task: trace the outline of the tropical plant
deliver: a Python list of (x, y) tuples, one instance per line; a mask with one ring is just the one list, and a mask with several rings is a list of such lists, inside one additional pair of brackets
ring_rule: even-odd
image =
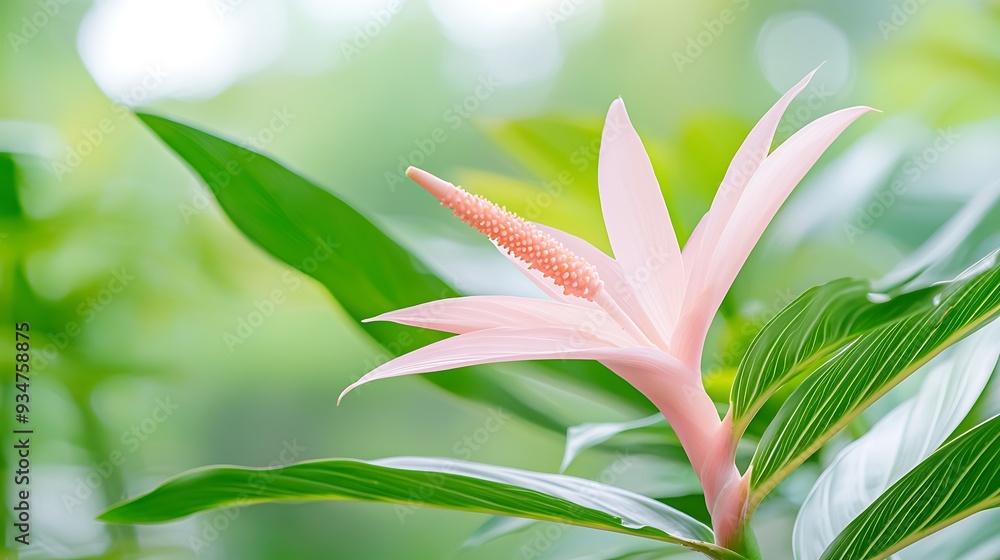
[[(426, 375), (431, 382), (460, 397), (496, 404), (539, 427), (568, 432), (565, 467), (581, 452), (596, 445), (614, 449), (619, 438), (643, 433), (661, 467), (695, 473), (694, 500), (634, 491), (562, 474), (540, 473), (455, 460), (408, 457), (369, 461), (334, 459), (305, 462), (261, 472), (242, 467), (209, 467), (182, 474), (148, 493), (108, 509), (100, 519), (115, 523), (160, 523), (215, 508), (266, 502), (344, 500), (427, 506), (566, 524), (641, 537), (624, 549), (609, 547), (602, 557), (645, 557), (668, 552), (658, 540), (718, 559), (761, 558), (750, 520), (766, 496), (891, 389), (933, 361), (919, 392), (836, 456), (806, 499), (795, 526), (794, 551), (798, 559), (879, 559), (980, 511), (1000, 505), (1000, 418), (994, 417), (954, 435), (977, 402), (1000, 355), (1000, 331), (989, 324), (1000, 312), (1000, 266), (994, 252), (954, 278), (938, 282), (921, 273), (930, 263), (908, 263), (914, 273), (876, 289), (870, 281), (844, 278), (809, 289), (777, 313), (755, 336), (717, 403), (702, 374), (702, 354), (713, 318), (755, 244), (790, 192), (834, 140), (869, 107), (853, 107), (818, 118), (770, 151), (782, 113), (809, 82), (811, 73), (782, 97), (753, 128), (734, 157), (711, 206), (681, 250), (650, 160), (619, 99), (612, 103), (601, 140), (598, 174), (600, 202), (614, 258), (574, 235), (526, 221), (492, 202), (412, 167), (407, 174), (465, 222), (485, 235), (548, 296), (544, 299), (506, 296), (461, 296), (392, 238), (346, 203), (266, 157), (196, 129), (146, 113), (138, 116), (208, 184), (225, 213), (246, 236), (277, 258), (320, 282), (378, 344), (398, 355), (403, 331), (423, 346), (375, 368), (343, 392), (377, 379), (468, 367), (461, 373)], [(522, 399), (523, 388), (492, 364), (529, 360), (540, 377), (582, 395), (600, 395), (640, 420), (573, 427), (535, 399)], [(472, 540), (480, 543), (525, 526), (492, 520)], [(329, 259), (312, 258), (318, 245), (334, 248)], [(412, 326), (455, 334), (446, 338)]]

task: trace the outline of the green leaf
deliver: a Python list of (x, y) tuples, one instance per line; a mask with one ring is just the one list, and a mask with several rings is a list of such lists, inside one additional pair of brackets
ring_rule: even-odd
[(793, 551), (796, 560), (816, 560), (843, 529), (880, 495), (943, 444), (967, 415), (979, 398), (993, 373), (1000, 357), (1000, 322), (994, 322), (943, 352), (923, 369), (928, 370), (916, 394), (884, 416), (864, 435), (841, 450), (817, 480), (798, 510), (793, 532)]
[(979, 511), (1000, 506), (1000, 416), (995, 416), (942, 447), (897, 482), (848, 525), (823, 554), (823, 560), (880, 560), (927, 536)]
[(307, 462), (274, 469), (256, 469), (222, 466), (194, 470), (168, 481), (149, 493), (112, 507), (100, 516), (101, 521), (117, 523), (156, 523), (174, 520), (215, 508), (274, 502), (329, 500), (334, 501), (360, 501), (396, 504), (398, 516), (407, 516), (415, 505), (557, 522), (634, 535), (682, 545), (715, 558), (737, 560), (740, 556), (710, 544), (713, 536), (709, 528), (685, 515), (652, 499), (607, 485), (576, 478), (452, 460), (411, 457), (403, 457), (370, 462), (334, 459)]
[[(139, 113), (138, 117), (187, 163), (205, 181), (230, 219), (248, 238), (276, 258), (322, 283), (352, 318), (359, 321), (388, 311), (458, 295), (451, 287), (427, 270), (416, 258), (342, 200), (268, 158), (207, 133), (157, 116)], [(494, 369), (483, 365), (457, 374), (450, 372), (420, 376), (460, 397), (496, 405), (533, 423), (561, 433), (569, 424), (519, 397), (519, 391)], [(601, 365), (588, 362), (539, 362), (536, 369), (584, 392), (601, 392), (639, 414), (655, 410), (642, 395)], [(414, 329), (386, 322), (372, 322), (359, 325), (391, 355), (397, 355), (442, 339), (445, 335), (433, 331)]]
[(483, 121), (478, 122), (481, 131), (493, 142), (531, 172), (535, 177), (543, 181), (556, 181), (565, 173), (571, 173), (572, 182), (579, 180), (587, 188), (581, 189), (591, 192), (592, 199), (597, 200), (597, 162), (603, 125), (601, 118), (537, 117), (519, 120)]
[(750, 508), (755, 508), (767, 493), (850, 421), (893, 387), (946, 348), (995, 318), (1000, 309), (1000, 266), (994, 253), (942, 289), (928, 305), (893, 322), (875, 329), (863, 335), (808, 376), (784, 404), (763, 438), (752, 461)]
[(754, 416), (773, 394), (786, 383), (800, 375), (812, 371), (836, 351), (864, 333), (894, 320), (928, 302), (938, 289), (921, 290), (880, 303), (875, 303), (870, 296), (870, 282), (851, 279), (839, 279), (806, 291), (772, 318), (755, 337), (739, 365), (730, 396), (735, 438), (741, 436)]

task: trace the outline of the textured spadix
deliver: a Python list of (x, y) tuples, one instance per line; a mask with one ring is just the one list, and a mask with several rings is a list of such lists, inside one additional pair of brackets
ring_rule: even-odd
[(569, 250), (558, 241), (532, 224), (481, 196), (475, 195), (420, 169), (411, 167), (406, 171), (408, 176), (436, 198), (463, 221), (487, 236), (511, 255), (528, 264), (529, 268), (537, 270), (563, 289), (565, 294), (593, 301), (602, 288), (602, 283), (594, 266)]

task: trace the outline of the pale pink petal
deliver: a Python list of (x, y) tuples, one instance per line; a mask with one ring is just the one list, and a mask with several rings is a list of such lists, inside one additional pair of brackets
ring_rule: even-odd
[(599, 156), (599, 189), (604, 220), (615, 257), (628, 281), (660, 332), (670, 332), (677, 318), (684, 295), (684, 272), (679, 248), (667, 209), (650, 161), (639, 137), (630, 122), (622, 99), (617, 99), (611, 105), (604, 128)]
[(707, 269), (719, 239), (750, 179), (769, 153), (775, 132), (782, 116), (793, 99), (805, 88), (816, 71), (815, 69), (782, 96), (755, 125), (744, 141), (731, 162), (709, 210), (698, 224), (685, 246), (682, 254), (688, 279), (687, 288), (701, 289)]
[(552, 301), (512, 296), (469, 296), (438, 300), (403, 309), (392, 311), (364, 321), (390, 321), (407, 325), (459, 334), (501, 327), (523, 328), (544, 327), (560, 327), (570, 329), (587, 329), (599, 334), (605, 339), (621, 345), (635, 345), (639, 343), (633, 339), (602, 310), (594, 310)]
[(832, 142), (857, 118), (873, 109), (866, 107), (854, 107), (835, 112), (820, 118), (805, 126), (775, 150), (760, 166), (749, 182), (720, 238), (712, 257), (702, 289), (689, 293), (681, 319), (683, 327), (676, 332), (671, 342), (671, 350), (688, 365), (700, 363), (703, 343), (710, 324), (724, 297), (764, 230), (793, 189)]
[(365, 375), (342, 392), (338, 401), (354, 388), (371, 381), (407, 375), (440, 371), (482, 364), (529, 360), (556, 359), (590, 359), (604, 355), (595, 351), (609, 348), (610, 344), (601, 340), (582, 329), (540, 327), (536, 328), (498, 328), (461, 334), (423, 347), (389, 361)]
[(604, 288), (611, 298), (649, 339), (666, 352), (670, 332), (660, 332), (628, 283), (620, 265), (612, 258), (585, 240), (556, 228), (535, 224), (540, 229), (559, 241), (568, 249), (586, 260), (596, 268), (604, 284)]

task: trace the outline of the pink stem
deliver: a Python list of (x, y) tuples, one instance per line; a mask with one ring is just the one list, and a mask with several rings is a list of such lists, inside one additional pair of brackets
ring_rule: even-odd
[(735, 448), (731, 442), (732, 422), (728, 414), (724, 420), (720, 418), (714, 402), (703, 388), (700, 372), (691, 371), (681, 376), (667, 376), (660, 372), (629, 364), (605, 364), (628, 381), (648, 398), (662, 413), (678, 437), (703, 487), (716, 538), (716, 544), (726, 546), (739, 535), (745, 520), (748, 477), (741, 476), (735, 464)]

